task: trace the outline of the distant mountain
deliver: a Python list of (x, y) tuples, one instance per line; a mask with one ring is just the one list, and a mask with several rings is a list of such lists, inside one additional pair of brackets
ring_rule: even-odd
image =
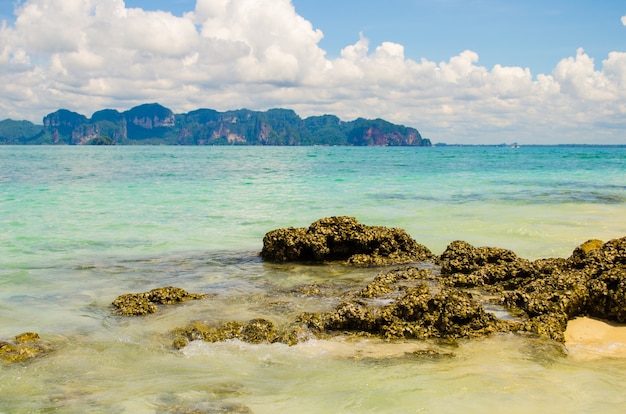
[(36, 125), (28, 121), (16, 121), (8, 119), (0, 121), (0, 144), (29, 144), (38, 139), (43, 133), (42, 125)]
[(43, 125), (36, 125), (26, 121), (5, 120), (0, 122), (0, 144), (55, 144), (78, 145), (100, 143), (123, 145), (337, 145), (364, 146), (431, 146), (430, 140), (422, 138), (417, 129), (394, 124), (381, 119), (369, 120), (361, 118), (346, 123), (333, 115), (315, 116), (303, 119), (290, 109), (273, 109), (263, 112), (244, 109), (221, 112), (211, 109), (200, 109), (184, 114), (175, 114), (169, 109), (157, 103), (139, 105), (124, 112), (108, 109), (97, 111), (90, 118), (78, 113), (62, 109), (43, 117)]

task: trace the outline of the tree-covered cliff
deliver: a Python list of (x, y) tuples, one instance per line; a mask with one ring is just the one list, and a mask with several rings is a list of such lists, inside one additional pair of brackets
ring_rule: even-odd
[(80, 145), (90, 143), (95, 139), (105, 138), (118, 145), (154, 144), (165, 145), (330, 145), (381, 146), (431, 146), (430, 140), (422, 138), (416, 129), (390, 123), (381, 119), (371, 120), (361, 119), (345, 122), (333, 115), (316, 116), (303, 119), (290, 109), (271, 109), (267, 111), (255, 111), (244, 109), (221, 112), (211, 109), (200, 109), (184, 114), (174, 114), (171, 110), (156, 103), (139, 105), (125, 112), (109, 109), (97, 111), (90, 118), (78, 113), (62, 109), (43, 117), (43, 125), (38, 126), (26, 121), (0, 121), (0, 144), (59, 144)]

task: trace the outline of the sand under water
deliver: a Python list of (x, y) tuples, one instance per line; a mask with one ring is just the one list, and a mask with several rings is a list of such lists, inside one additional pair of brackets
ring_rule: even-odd
[(576, 359), (583, 359), (604, 358), (608, 357), (615, 358), (626, 358), (626, 325), (622, 325), (587, 317), (578, 317), (568, 322), (567, 328), (565, 334), (565, 345), (569, 356)]

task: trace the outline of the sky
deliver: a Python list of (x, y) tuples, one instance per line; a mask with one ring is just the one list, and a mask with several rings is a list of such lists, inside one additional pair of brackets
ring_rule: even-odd
[(242, 108), (261, 110), (279, 107), (293, 109), (302, 117), (333, 113), (346, 121), (358, 118), (379, 118), (418, 129), (424, 138), (451, 144), (562, 144), (567, 143), (626, 144), (626, 0), (613, 0), (167, 0), (0, 0), (0, 119), (28, 120), (40, 124), (44, 116), (62, 107), (88, 116), (104, 107), (123, 111), (139, 104), (157, 102), (180, 114), (204, 107), (223, 111)]

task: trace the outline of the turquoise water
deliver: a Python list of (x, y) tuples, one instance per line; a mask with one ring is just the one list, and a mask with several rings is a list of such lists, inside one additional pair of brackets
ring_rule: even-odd
[[(335, 302), (293, 297), (289, 289), (307, 283), (332, 283), (357, 286), (377, 274), (375, 269), (264, 264), (258, 257), (264, 233), (278, 227), (305, 226), (319, 218), (332, 215), (354, 215), (364, 224), (400, 227), (438, 255), (452, 240), (509, 248), (526, 258), (565, 257), (579, 244), (590, 238), (608, 239), (626, 236), (626, 147), (524, 147), (517, 149), (489, 147), (397, 148), (302, 147), (0, 147), (0, 340), (25, 331), (38, 331), (43, 338), (63, 345), (53, 354), (24, 365), (0, 366), (0, 412), (221, 412), (238, 409), (256, 413), (297, 412), (558, 412), (621, 411), (626, 383), (626, 360), (605, 358), (585, 362), (561, 355), (553, 345), (507, 335), (461, 345), (449, 351), (456, 356), (438, 361), (402, 356), (430, 344), (323, 341), (311, 341), (297, 346), (193, 343), (181, 351), (172, 351), (163, 338), (168, 331), (196, 319), (218, 322), (262, 316), (283, 324), (302, 311), (322, 310)], [(113, 317), (109, 304), (121, 293), (140, 292), (172, 284), (193, 292), (214, 294), (213, 299), (189, 303), (141, 319)]]

